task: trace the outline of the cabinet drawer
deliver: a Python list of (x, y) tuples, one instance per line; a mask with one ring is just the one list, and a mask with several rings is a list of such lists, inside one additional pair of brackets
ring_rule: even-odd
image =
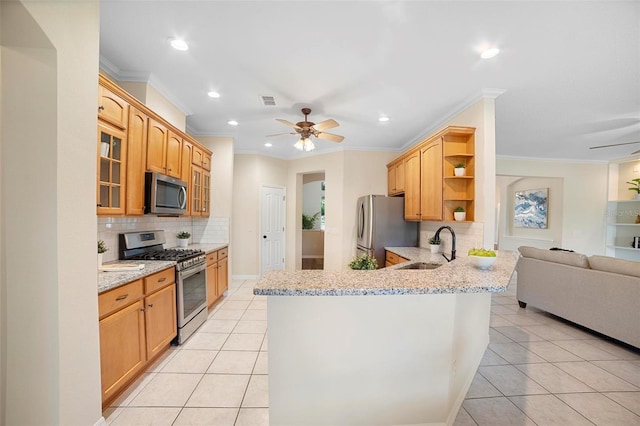
[(141, 279), (103, 293), (98, 296), (99, 302), (99, 317), (101, 318), (134, 302), (143, 296), (143, 280)]
[(207, 262), (207, 266), (211, 266), (214, 263), (218, 261), (218, 251), (214, 251), (212, 252), (207, 254), (206, 256)]
[(219, 250), (218, 251), (218, 258), (219, 260), (227, 257), (228, 255), (228, 248), (224, 248)]
[(407, 262), (410, 260), (403, 257), (399, 256), (398, 257), (398, 263), (402, 263)]
[(399, 256), (396, 254), (389, 251), (386, 251), (386, 262), (388, 262), (395, 265), (395, 264), (399, 263)]
[(149, 294), (175, 281), (175, 268), (169, 268), (162, 271), (149, 276), (144, 278), (145, 288), (145, 294)]

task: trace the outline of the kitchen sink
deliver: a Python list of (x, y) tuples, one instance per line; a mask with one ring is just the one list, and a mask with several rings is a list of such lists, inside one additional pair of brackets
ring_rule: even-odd
[(426, 270), (435, 269), (441, 266), (442, 266), (442, 264), (432, 263), (420, 262), (416, 262), (418, 263), (413, 263), (408, 265), (397, 268), (399, 270)]

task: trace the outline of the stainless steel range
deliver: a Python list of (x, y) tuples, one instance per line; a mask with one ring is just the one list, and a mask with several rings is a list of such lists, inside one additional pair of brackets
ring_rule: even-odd
[(127, 260), (167, 260), (176, 262), (177, 308), (177, 316), (178, 334), (174, 343), (181, 344), (189, 338), (207, 319), (206, 268), (206, 255), (202, 250), (186, 249), (164, 249), (163, 246), (166, 242), (164, 231), (160, 230), (148, 231), (119, 234), (120, 259)]

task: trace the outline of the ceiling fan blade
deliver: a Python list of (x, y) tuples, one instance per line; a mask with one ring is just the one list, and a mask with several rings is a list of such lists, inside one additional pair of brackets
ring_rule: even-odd
[(322, 122), (315, 124), (311, 127), (317, 131), (320, 132), (324, 130), (334, 128), (339, 126), (339, 123), (332, 119), (329, 119)]
[(640, 154), (640, 150), (635, 150), (637, 151), (632, 152), (630, 155)]
[(289, 121), (282, 119), (277, 119), (275, 120), (287, 126), (291, 127), (295, 129), (301, 130), (301, 127), (300, 127), (293, 123)]
[(344, 139), (344, 137), (339, 135), (335, 135), (335, 134), (320, 132), (322, 133), (318, 133), (316, 137), (320, 139), (324, 139), (329, 140), (335, 142), (342, 142)]
[(590, 147), (589, 149), (607, 148), (608, 147), (621, 146), (625, 145), (638, 144), (640, 143), (640, 141), (636, 141), (634, 142), (622, 143), (605, 145)]
[(283, 133), (267, 135), (264, 137), (273, 137), (285, 135), (293, 135), (298, 134), (294, 132), (290, 132), (288, 133)]

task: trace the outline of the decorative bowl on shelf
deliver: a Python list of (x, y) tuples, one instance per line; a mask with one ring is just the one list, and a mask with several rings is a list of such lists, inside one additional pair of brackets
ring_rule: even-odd
[(471, 260), (472, 264), (476, 267), (480, 269), (487, 269), (495, 262), (496, 258), (497, 257), (492, 257), (480, 256), (468, 255)]

